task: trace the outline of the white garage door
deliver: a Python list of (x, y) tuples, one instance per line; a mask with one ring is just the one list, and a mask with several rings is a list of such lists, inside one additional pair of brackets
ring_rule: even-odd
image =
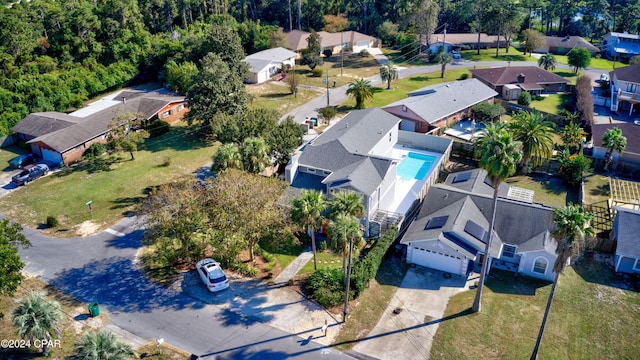
[(442, 271), (452, 273), (459, 275), (463, 275), (466, 268), (463, 264), (463, 259), (457, 257), (453, 257), (442, 254), (441, 253), (433, 252), (427, 249), (422, 249), (414, 246), (411, 257), (411, 261), (416, 264)]
[(53, 163), (58, 164), (62, 162), (63, 161), (62, 156), (59, 152), (51, 150), (45, 148), (41, 148), (41, 151), (43, 160), (49, 161)]
[(402, 120), (400, 126), (400, 130), (415, 132), (416, 125), (415, 122), (406, 120)]

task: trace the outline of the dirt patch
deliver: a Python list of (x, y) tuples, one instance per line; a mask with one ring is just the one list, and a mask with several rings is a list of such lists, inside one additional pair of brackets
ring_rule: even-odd
[[(262, 256), (255, 255), (253, 261), (249, 260), (250, 256), (248, 250), (243, 250), (240, 254), (239, 258), (243, 263), (248, 264), (253, 268), (257, 269), (258, 272), (255, 278), (268, 280), (276, 278), (282, 271), (281, 266), (275, 261), (269, 262), (265, 260)], [(239, 277), (243, 275), (238, 274)]]
[(77, 226), (76, 233), (81, 236), (87, 236), (96, 233), (99, 229), (100, 228), (98, 224), (97, 224), (92, 221), (85, 221)]

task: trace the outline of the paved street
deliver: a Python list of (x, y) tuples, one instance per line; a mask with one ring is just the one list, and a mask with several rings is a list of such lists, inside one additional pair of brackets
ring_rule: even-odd
[[(236, 312), (233, 308), (211, 305), (171, 289), (160, 286), (147, 279), (135, 263), (135, 255), (142, 243), (142, 231), (136, 223), (136, 217), (122, 219), (108, 231), (82, 238), (59, 239), (49, 238), (27, 228), (24, 232), (34, 246), (20, 252), (26, 264), (25, 270), (85, 303), (97, 301), (106, 312), (113, 324), (143, 339), (154, 339), (163, 338), (169, 343), (203, 358), (220, 359), (350, 359), (347, 355), (313, 341), (322, 336), (321, 323), (293, 334), (265, 324), (265, 318), (255, 317)], [(254, 301), (253, 305), (260, 303), (261, 299), (249, 299)], [(126, 235), (116, 236), (111, 233), (121, 233)]]

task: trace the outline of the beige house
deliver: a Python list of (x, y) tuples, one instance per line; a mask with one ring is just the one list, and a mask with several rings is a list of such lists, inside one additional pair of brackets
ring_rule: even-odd
[[(347, 52), (359, 52), (376, 46), (377, 39), (373, 37), (354, 31), (345, 31), (338, 33), (331, 33), (324, 31), (317, 32), (320, 37), (321, 53), (326, 49), (331, 49), (333, 54), (337, 54), (342, 51)], [(286, 34), (287, 42), (287, 48), (298, 53), (309, 45), (307, 39), (311, 33), (298, 30), (294, 30)]]

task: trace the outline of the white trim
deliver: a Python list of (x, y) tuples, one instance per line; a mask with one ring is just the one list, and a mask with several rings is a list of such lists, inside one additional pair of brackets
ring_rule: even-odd
[(634, 264), (633, 269), (635, 271), (640, 271), (640, 258), (637, 258)]
[[(547, 272), (549, 265), (549, 260), (545, 257), (543, 256), (539, 256), (535, 258), (532, 264), (532, 270), (531, 268), (532, 273), (540, 274), (545, 275)], [(545, 270), (544, 272), (540, 272), (535, 270), (536, 266), (536, 261), (537, 263), (538, 259), (540, 259), (544, 260), (545, 264)]]

